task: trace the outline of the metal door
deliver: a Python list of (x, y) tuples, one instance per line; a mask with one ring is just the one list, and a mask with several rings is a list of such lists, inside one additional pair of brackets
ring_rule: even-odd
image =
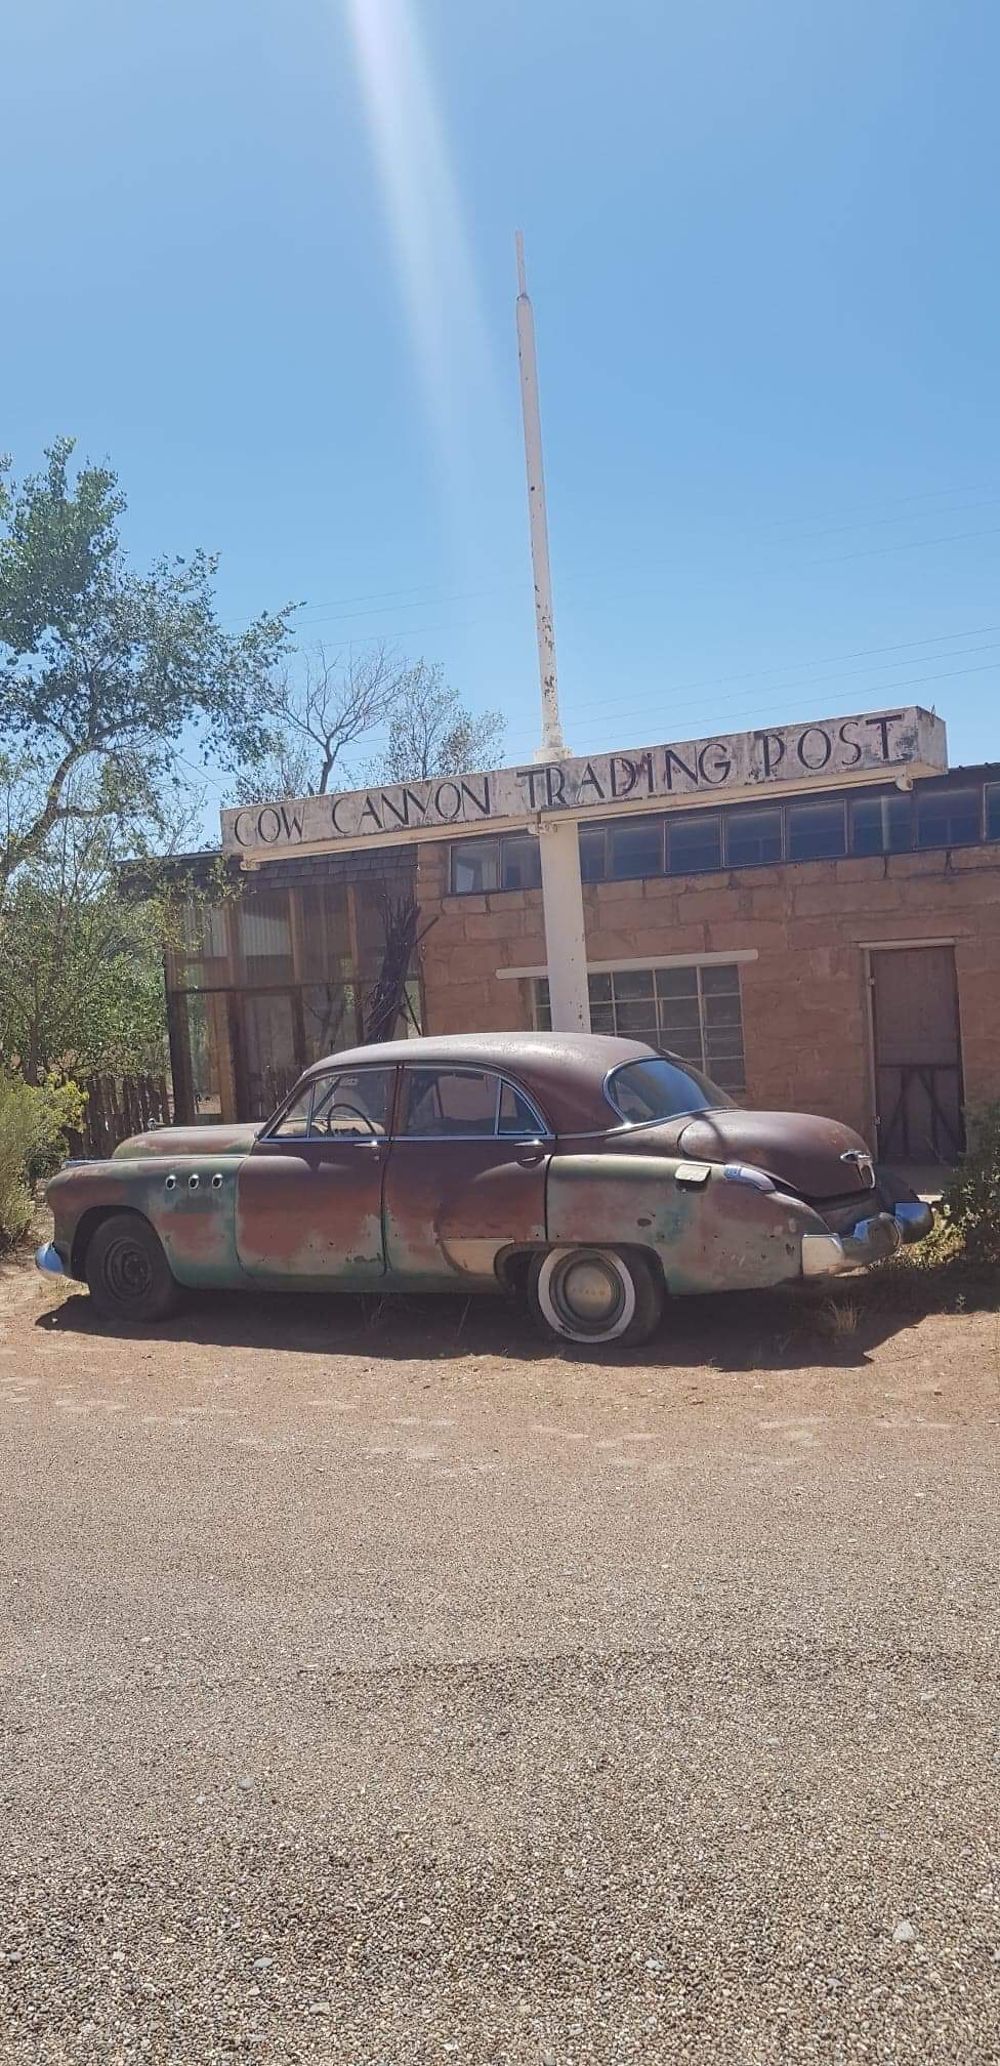
[(241, 1266), (252, 1275), (293, 1282), (305, 1278), (362, 1285), (384, 1275), (385, 1259), (382, 1223), (382, 1195), (395, 1069), (366, 1069), (334, 1072), (318, 1080), (278, 1123), (274, 1137), (259, 1140), (239, 1169), (237, 1192), (237, 1249)]
[(882, 1161), (911, 1163), (949, 1163), (956, 1160), (964, 1148), (963, 1100), (957, 984), (953, 949), (950, 945), (871, 951), (871, 983), (878, 1153)]
[[(451, 1285), (458, 1279), (495, 1282), (495, 1261), (504, 1247), (544, 1242), (546, 1177), (553, 1141), (521, 1092), (485, 1069), (404, 1069), (399, 1125), (390, 1149), (384, 1189), (384, 1220), (388, 1271), (430, 1285)], [(435, 1076), (443, 1087), (435, 1133), (415, 1111), (414, 1098)], [(462, 1087), (468, 1092), (463, 1113)], [(484, 1117), (477, 1116), (481, 1099)]]

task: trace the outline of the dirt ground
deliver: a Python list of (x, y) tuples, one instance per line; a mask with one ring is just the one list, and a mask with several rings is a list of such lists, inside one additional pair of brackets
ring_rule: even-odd
[(618, 1362), (550, 1351), (516, 1309), (491, 1301), (205, 1298), (149, 1336), (104, 1331), (81, 1293), (0, 1264), (0, 1430), (3, 1439), (0, 2060), (21, 2066), (80, 2061), (422, 2062), (681, 2062), (795, 2066), (800, 2061), (996, 2062), (1000, 1965), (1000, 1608), (1000, 1316), (960, 1290), (940, 1312), (845, 1285), (833, 1301), (781, 1295), (680, 1302), (650, 1348)]

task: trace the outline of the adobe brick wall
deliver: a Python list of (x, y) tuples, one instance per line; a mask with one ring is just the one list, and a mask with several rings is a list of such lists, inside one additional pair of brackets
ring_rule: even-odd
[[(867, 1135), (872, 1131), (869, 1013), (863, 943), (936, 939), (955, 940), (966, 1099), (970, 1106), (1000, 1095), (1000, 850), (986, 845), (963, 849), (789, 864), (701, 876), (584, 886), (588, 957), (594, 961), (755, 949), (758, 957), (741, 968), (748, 1099), (761, 1106), (799, 1107), (841, 1118)], [(527, 985), (497, 977), (500, 967), (545, 965), (540, 890), (457, 897), (447, 895), (447, 845), (418, 848), (417, 893), (425, 919), (438, 920), (424, 947), (426, 1030), (501, 1030), (530, 1024)]]

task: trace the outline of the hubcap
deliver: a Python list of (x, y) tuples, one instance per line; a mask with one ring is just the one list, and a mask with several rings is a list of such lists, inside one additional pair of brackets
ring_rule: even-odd
[(120, 1239), (110, 1247), (105, 1259), (104, 1272), (106, 1285), (113, 1296), (124, 1303), (136, 1303), (146, 1296), (152, 1287), (153, 1273), (149, 1257), (141, 1247), (126, 1239)]
[(604, 1328), (614, 1323), (623, 1305), (624, 1295), (621, 1278), (610, 1263), (598, 1256), (585, 1256), (572, 1259), (558, 1272), (552, 1286), (553, 1298), (573, 1324), (585, 1327)]

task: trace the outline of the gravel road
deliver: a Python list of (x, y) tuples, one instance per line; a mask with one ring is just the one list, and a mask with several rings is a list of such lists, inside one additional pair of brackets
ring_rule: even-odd
[(61, 1305), (40, 1279), (0, 1276), (0, 1437), (3, 1441), (0, 1930), (0, 2059), (15, 2066), (119, 2062), (515, 2066), (632, 2062), (727, 2066), (999, 2060), (1000, 2048), (998, 1317), (983, 1313), (873, 1321), (831, 1339), (782, 1299), (694, 1304), (641, 1360), (613, 1366), (550, 1355), (504, 1307), (430, 1304), (387, 1314), (348, 1302), (216, 1301), (177, 1319), (159, 1340), (102, 1335), (78, 1295)]

